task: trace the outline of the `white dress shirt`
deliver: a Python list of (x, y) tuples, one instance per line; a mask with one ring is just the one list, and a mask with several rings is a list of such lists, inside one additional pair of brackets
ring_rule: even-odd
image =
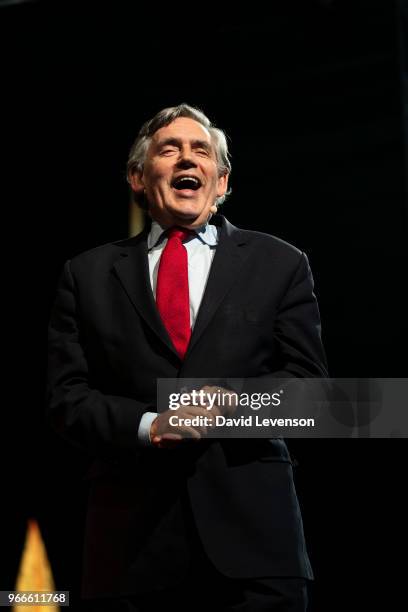
[[(187, 251), (188, 259), (188, 276), (190, 307), (190, 316), (191, 328), (193, 329), (205, 289), (214, 255), (218, 242), (218, 234), (216, 226), (207, 224), (194, 230), (193, 234), (183, 243)], [(165, 234), (166, 229), (153, 220), (147, 241), (148, 247), (148, 260), (151, 285), (154, 297), (156, 297), (157, 276), (161, 255), (167, 242)], [(146, 412), (141, 419), (138, 432), (139, 440), (147, 444), (150, 444), (150, 428), (152, 423), (157, 416), (155, 412)]]

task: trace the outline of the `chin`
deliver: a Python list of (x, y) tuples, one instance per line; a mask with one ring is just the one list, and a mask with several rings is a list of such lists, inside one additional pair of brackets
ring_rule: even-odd
[(173, 214), (179, 217), (185, 218), (194, 219), (198, 217), (202, 214), (202, 209), (198, 209), (198, 207), (192, 206), (181, 206), (179, 207), (178, 207), (172, 211)]

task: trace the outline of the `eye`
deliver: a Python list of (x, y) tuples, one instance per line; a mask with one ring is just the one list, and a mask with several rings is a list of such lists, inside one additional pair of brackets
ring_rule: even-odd
[(165, 148), (160, 151), (160, 155), (162, 155), (166, 156), (171, 155), (177, 151), (175, 148)]
[(197, 148), (196, 153), (200, 155), (207, 156), (208, 158), (209, 154), (209, 151), (205, 149), (198, 149)]

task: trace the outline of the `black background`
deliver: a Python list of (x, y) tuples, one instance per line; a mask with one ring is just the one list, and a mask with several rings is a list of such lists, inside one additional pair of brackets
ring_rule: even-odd
[[(11, 589), (27, 516), (37, 517), (46, 540), (59, 588), (77, 591), (80, 569), (80, 549), (86, 485), (81, 480), (86, 459), (43, 430), (46, 328), (57, 277), (64, 260), (83, 250), (127, 236), (129, 196), (124, 174), (128, 151), (142, 122), (164, 107), (184, 102), (201, 107), (229, 135), (232, 155), (232, 193), (222, 212), (236, 225), (272, 233), (296, 245), (308, 254), (315, 278), (331, 377), (403, 377), (407, 375), (407, 211), (403, 100), (404, 7), (390, 0), (316, 1), (273, 3), (267, 8), (253, 2), (241, 8), (206, 5), (168, 4), (165, 8), (122, 2), (0, 3), (2, 141), (6, 158), (2, 165), (3, 411), (9, 419), (5, 428), (4, 489), (2, 532), (2, 589)], [(311, 606), (313, 612), (362, 609), (383, 599), (402, 604), (404, 562), (399, 559), (406, 547), (406, 444), (404, 440), (292, 440), (298, 464), (296, 479), (315, 578)]]

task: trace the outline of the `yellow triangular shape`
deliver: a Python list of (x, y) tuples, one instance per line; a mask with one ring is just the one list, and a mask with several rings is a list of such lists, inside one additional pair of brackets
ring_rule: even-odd
[[(49, 592), (55, 590), (54, 582), (46, 551), (37, 522), (34, 520), (29, 520), (25, 544), (16, 585), (15, 591), (45, 591)], [(61, 609), (57, 606), (29, 606), (17, 605), (13, 607), (13, 612), (57, 612)]]

